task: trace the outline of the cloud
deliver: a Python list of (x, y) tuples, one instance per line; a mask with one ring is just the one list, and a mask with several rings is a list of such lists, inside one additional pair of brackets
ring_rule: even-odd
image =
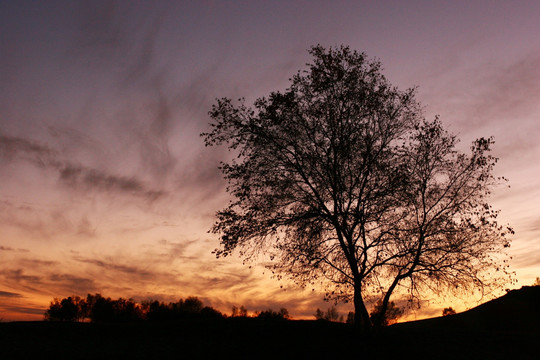
[(37, 259), (25, 258), (21, 258), (23, 259), (18, 260), (18, 264), (24, 268), (32, 269), (49, 268), (50, 268), (55, 265), (59, 264), (59, 262), (58, 261), (54, 261)]
[(488, 72), (485, 77), (479, 80), (484, 84), (484, 97), (480, 98), (482, 102), (482, 106), (478, 110), (480, 114), (486, 112), (487, 118), (494, 117), (504, 117), (519, 115), (528, 115), (535, 110), (539, 110), (539, 105), (537, 100), (540, 95), (540, 73), (538, 70), (540, 67), (540, 56), (536, 54), (526, 56), (518, 60), (512, 64), (502, 69), (496, 69), (492, 72)]
[(40, 292), (39, 288), (42, 286), (43, 276), (27, 275), (24, 270), (19, 268), (20, 269), (6, 269), (0, 270), (0, 275), (3, 279), (4, 284), (6, 284), (17, 289), (36, 293)]
[(97, 228), (93, 226), (86, 216), (85, 216), (83, 217), (82, 217), (77, 227), (77, 234), (80, 235), (88, 237), (95, 237)]
[(82, 295), (96, 291), (97, 291), (98, 287), (95, 280), (91, 278), (83, 277), (70, 274), (54, 273), (48, 275), (46, 279), (50, 284), (48, 287), (55, 290), (57, 293), (70, 294), (80, 294)]
[[(57, 271), (59, 263), (34, 259), (22, 259), (17, 264), (26, 266), (25, 268), (7, 269), (0, 270), (0, 277), (3, 283), (21, 292), (33, 294), (29, 297), (38, 295), (49, 294), (53, 296), (65, 296), (73, 294), (83, 294), (96, 291), (99, 287), (95, 280), (89, 277), (77, 274), (75, 268), (73, 273), (68, 273)], [(18, 293), (0, 292), (0, 297), (4, 297), (17, 298)], [(31, 269), (31, 274), (26, 269)], [(68, 270), (65, 266), (63, 270)], [(8, 294), (15, 294), (11, 296)]]
[[(176, 165), (176, 159), (172, 156), (168, 145), (178, 105), (174, 95), (177, 84), (169, 80), (173, 78), (169, 72), (175, 67), (165, 65), (160, 61), (164, 58), (156, 56), (164, 18), (168, 13), (167, 6), (139, 5), (135, 6), (111, 1), (96, 3), (90, 1), (80, 5), (81, 28), (76, 31), (72, 40), (71, 48), (78, 66), (82, 66), (91, 59), (92, 72), (101, 80), (93, 95), (88, 96), (87, 105), (81, 109), (81, 119), (87, 122), (99, 121), (103, 116), (103, 109), (107, 108), (111, 117), (103, 125), (107, 127), (108, 134), (102, 134), (116, 139), (121, 138), (129, 143), (120, 144), (130, 159), (139, 155), (140, 168), (144, 169), (145, 176), (152, 175), (155, 182), (164, 179)], [(104, 74), (108, 74), (107, 78), (100, 78)], [(116, 145), (108, 143), (107, 147)], [(105, 92), (110, 96), (102, 96)]]
[(124, 41), (122, 29), (119, 25), (118, 20), (119, 13), (118, 8), (118, 3), (114, 1), (85, 1), (80, 4), (79, 13), (79, 27), (74, 34), (73, 41), (73, 47), (78, 50), (87, 54), (85, 55), (103, 56), (109, 55)]
[[(72, 235), (74, 232), (73, 226), (66, 212), (62, 212), (54, 208), (52, 210), (47, 206), (41, 206), (36, 204), (26, 203), (20, 205), (4, 202), (5, 211), (0, 211), (0, 225), (6, 229), (18, 229), (23, 231), (23, 235), (22, 239), (27, 239), (32, 238), (42, 240), (49, 240), (57, 238), (59, 235), (66, 234)], [(17, 239), (19, 234), (14, 234), (9, 237), (9, 239), (13, 238), (14, 242)], [(17, 251), (22, 252), (28, 252), (28, 250), (18, 248)]]
[[(430, 106), (430, 110), (437, 112), (441, 109), (445, 109), (452, 121), (468, 131), (472, 131), (499, 128), (515, 130), (517, 121), (520, 128), (535, 124), (529, 118), (538, 114), (540, 108), (537, 100), (540, 95), (540, 73), (538, 69), (540, 65), (540, 56), (536, 54), (525, 54), (508, 64), (496, 64), (487, 62), (467, 69), (460, 68), (448, 75), (450, 78), (435, 80), (425, 95), (437, 108)], [(537, 126), (530, 129), (538, 131)], [(444, 81), (444, 85), (436, 81)], [(530, 136), (532, 142), (534, 137)]]
[(8, 292), (4, 291), (0, 291), (0, 297), (11, 298), (18, 298), (22, 297), (22, 295), (17, 293)]
[(133, 82), (145, 77), (149, 74), (156, 59), (156, 44), (160, 30), (163, 24), (166, 8), (157, 9), (159, 10), (157, 14), (152, 14), (154, 9), (147, 9), (144, 19), (139, 19), (138, 29), (136, 31), (138, 36), (138, 40), (134, 47), (134, 52), (137, 54), (133, 54), (128, 58), (132, 61), (127, 68), (124, 83), (130, 86)]
[(38, 315), (43, 315), (45, 311), (45, 308), (35, 307), (18, 306), (14, 305), (4, 305), (0, 307), (5, 311), (13, 315), (13, 313), (17, 314)]
[(536, 244), (529, 242), (527, 248), (521, 249), (513, 252), (513, 257), (512, 264), (520, 268), (533, 267), (539, 267), (538, 253), (540, 252), (540, 243)]
[(49, 164), (51, 159), (54, 155), (54, 151), (45, 145), (26, 139), (18, 137), (13, 137), (2, 135), (0, 133), (0, 157), (8, 161), (12, 161), (18, 158), (21, 158), (29, 161), (41, 167), (44, 167)]
[(246, 269), (232, 273), (225, 271), (218, 266), (212, 266), (213, 271), (208, 271), (210, 270), (203, 265), (199, 267), (199, 273), (195, 273), (191, 275), (193, 286), (202, 293), (205, 292), (209, 289), (213, 292), (225, 291), (231, 294), (244, 295), (254, 289), (253, 284), (256, 280), (256, 276), (253, 272)]
[(141, 280), (147, 280), (155, 278), (156, 274), (154, 272), (134, 266), (119, 264), (115, 263), (112, 259), (108, 259), (108, 261), (102, 261), (104, 260), (86, 258), (79, 256), (74, 256), (73, 259), (79, 262), (84, 263), (90, 264), (109, 271), (122, 273), (127, 274), (131, 277)]
[(154, 201), (164, 196), (166, 191), (149, 189), (145, 184), (133, 177), (117, 176), (99, 170), (71, 164), (64, 164), (59, 169), (59, 176), (62, 183), (74, 188), (85, 190), (94, 190), (112, 193), (124, 193), (145, 198), (150, 201)]
[(24, 138), (16, 137), (0, 136), (0, 157), (9, 161), (13, 161), (18, 158), (29, 161), (44, 168), (52, 169), (58, 173), (60, 183), (79, 190), (126, 194), (143, 198), (151, 202), (155, 201), (163, 197), (167, 193), (163, 190), (157, 190), (151, 188), (134, 176), (131, 177), (114, 175), (102, 170), (79, 165), (59, 159), (58, 153), (47, 146)]
[(162, 263), (165, 261), (172, 262), (179, 259), (186, 260), (196, 260), (200, 257), (197, 255), (188, 255), (188, 249), (193, 245), (197, 245), (201, 242), (197, 240), (191, 240), (180, 242), (173, 242), (163, 239), (158, 242), (160, 250), (159, 252), (152, 251), (157, 247), (152, 244), (151, 251), (146, 252), (146, 256), (150, 259), (153, 259), (157, 262)]
[(4, 276), (8, 281), (12, 281), (20, 283), (24, 283), (28, 282), (33, 283), (38, 283), (42, 281), (42, 276), (28, 275), (25, 274), (23, 269), (16, 269), (14, 270), (4, 270), (0, 271), (0, 275), (4, 275)]
[(527, 231), (536, 232), (540, 233), (540, 218), (535, 218), (534, 220), (530, 221), (530, 223), (528, 225)]

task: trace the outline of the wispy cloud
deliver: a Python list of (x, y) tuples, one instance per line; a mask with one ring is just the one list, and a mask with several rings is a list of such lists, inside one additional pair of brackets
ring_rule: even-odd
[[(509, 64), (505, 64), (487, 61), (470, 68), (462, 66), (449, 73), (446, 77), (428, 80), (429, 87), (423, 97), (427, 99), (430, 111), (440, 113), (446, 113), (442, 119), (448, 121), (462, 129), (475, 133), (479, 130), (490, 130), (485, 136), (492, 135), (494, 131), (503, 129), (513, 135), (509, 140), (516, 140), (516, 123), (521, 130), (525, 126), (536, 132), (540, 131), (529, 118), (539, 114), (538, 99), (540, 95), (540, 55), (527, 53), (522, 55)], [(420, 86), (420, 94), (425, 89)]]
[(58, 152), (54, 151), (46, 145), (23, 138), (17, 137), (0, 136), (0, 157), (8, 161), (13, 161), (19, 158), (33, 163), (45, 168), (52, 169), (57, 172), (60, 183), (64, 185), (84, 191), (94, 191), (125, 194), (143, 198), (151, 202), (157, 200), (167, 193), (163, 190), (157, 190), (153, 189), (134, 176), (129, 177), (116, 175), (109, 173), (104, 170), (89, 167), (72, 163), (72, 162), (61, 160)]
[(45, 308), (37, 307), (20, 306), (14, 305), (2, 305), (0, 308), (5, 311), (9, 313), (10, 313), (10, 315), (16, 314), (31, 315), (38, 315), (42, 316), (45, 312)]
[(62, 273), (52, 273), (47, 276), (46, 280), (48, 283), (48, 287), (55, 290), (60, 294), (76, 294), (84, 295), (88, 293), (96, 291), (99, 289), (96, 281), (92, 278)]
[(31, 140), (18, 137), (13, 137), (2, 135), (0, 133), (0, 158), (8, 161), (12, 161), (18, 158), (26, 160), (43, 167), (49, 165), (54, 155), (54, 151), (47, 146)]
[(53, 260), (45, 260), (34, 258), (22, 258), (17, 261), (17, 262), (21, 267), (29, 269), (40, 269), (51, 268), (51, 267), (59, 264), (59, 261)]
[[(37, 295), (50, 294), (54, 297), (59, 296), (67, 296), (73, 294), (85, 294), (91, 292), (97, 291), (99, 287), (94, 279), (86, 276), (81, 276), (74, 271), (73, 273), (63, 273), (61, 270), (67, 271), (54, 262), (43, 261), (38, 259), (25, 259), (18, 262), (19, 265), (34, 266), (25, 268), (7, 268), (0, 270), (0, 277), (3, 283), (20, 292), (30, 294)], [(19, 296), (9, 296), (14, 298)], [(8, 294), (7, 292), (2, 292)]]
[[(54, 207), (42, 206), (36, 204), (3, 202), (4, 211), (0, 211), (0, 225), (6, 230), (5, 241), (11, 241), (10, 248), (12, 250), (16, 240), (19, 235), (26, 239), (36, 239), (49, 241), (62, 235), (73, 235), (77, 233), (71, 221), (69, 214)], [(7, 229), (14, 229), (18, 232), (12, 236), (13, 238), (7, 236)], [(10, 251), (28, 252), (28, 249), (18, 248)]]
[(26, 253), (30, 251), (28, 249), (24, 249), (18, 248), (16, 249), (11, 247), (5, 246), (0, 246), (0, 251), (13, 252), (24, 252)]
[(18, 298), (22, 297), (22, 295), (18, 293), (7, 292), (5, 291), (0, 291), (0, 297), (11, 298)]
[(145, 269), (135, 266), (122, 264), (118, 264), (117, 262), (112, 259), (108, 259), (107, 261), (96, 259), (87, 258), (79, 256), (74, 256), (74, 260), (79, 262), (93, 265), (108, 271), (123, 273), (138, 279), (142, 280), (146, 280), (151, 279), (155, 277), (155, 273), (149, 270)]
[(165, 195), (165, 191), (150, 189), (140, 181), (133, 177), (118, 176), (105, 173), (104, 171), (71, 164), (64, 164), (59, 169), (59, 177), (61, 182), (71, 187), (86, 190), (93, 190), (116, 193), (124, 193), (142, 197), (150, 201), (154, 201)]
[(3, 278), (3, 282), (8, 285), (22, 291), (27, 291), (36, 293), (40, 293), (40, 288), (42, 284), (43, 276), (31, 275), (26, 274), (24, 270), (20, 268), (17, 269), (4, 269), (0, 270), (0, 278)]

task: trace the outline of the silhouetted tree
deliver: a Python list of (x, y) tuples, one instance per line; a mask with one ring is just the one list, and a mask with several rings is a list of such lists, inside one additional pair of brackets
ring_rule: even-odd
[(264, 319), (283, 320), (287, 320), (290, 318), (288, 310), (286, 308), (281, 308), (279, 311), (275, 311), (271, 309), (265, 310), (266, 311), (261, 311), (257, 316), (257, 318)]
[(328, 308), (326, 312), (323, 311), (318, 308), (317, 309), (315, 315), (314, 315), (317, 320), (335, 321), (334, 322), (340, 321), (340, 317), (338, 312), (336, 308), (333, 306), (329, 308)]
[(114, 308), (113, 303), (111, 298), (106, 298), (99, 294), (92, 295), (88, 293), (86, 302), (88, 303), (89, 309), (89, 317), (92, 322), (108, 322), (113, 321), (114, 317)]
[(52, 321), (82, 321), (85, 317), (85, 310), (86, 308), (84, 299), (77, 296), (73, 296), (61, 299), (55, 298), (50, 304), (49, 308), (45, 314), (45, 320)]
[(142, 320), (143, 318), (143, 313), (141, 307), (131, 299), (126, 299), (121, 298), (112, 301), (113, 314), (114, 314), (112, 319), (109, 320), (119, 322), (128, 322)]
[(196, 297), (189, 297), (184, 300), (182, 305), (181, 305), (180, 309), (182, 312), (191, 313), (200, 313), (203, 307), (203, 304), (201, 300), (200, 300)]
[(158, 321), (168, 321), (189, 318), (210, 318), (215, 319), (224, 317), (222, 313), (208, 306), (204, 307), (202, 301), (195, 297), (189, 297), (185, 299), (180, 299), (178, 302), (166, 304), (158, 301), (145, 301), (140, 305), (132, 299), (127, 299), (121, 298), (114, 300), (108, 297), (104, 297), (100, 294), (88, 294), (86, 300), (76, 296), (61, 299), (55, 298), (50, 304), (49, 308), (44, 315), (45, 320), (54, 321), (80, 321), (88, 317), (93, 322), (130, 322), (143, 320)]
[(232, 308), (232, 312), (231, 316), (234, 317), (247, 317), (247, 309), (243, 306), (239, 307), (233, 306)]
[(444, 308), (442, 312), (442, 316), (456, 315), (456, 311), (451, 307), (447, 307), (449, 308)]
[(387, 326), (392, 324), (396, 322), (398, 318), (403, 315), (403, 310), (396, 306), (393, 301), (389, 302), (385, 310), (383, 312), (383, 301), (379, 300), (375, 305), (370, 313), (370, 317), (373, 323), (379, 326)]
[(143, 302), (142, 307), (145, 314), (146, 319), (152, 321), (161, 321), (170, 320), (171, 315), (171, 311), (167, 305), (155, 300), (156, 301)]
[(461, 290), (500, 284), (504, 277), (493, 277), (494, 273), (508, 275), (496, 257), (508, 245), (507, 234), (513, 231), (496, 223), (497, 212), (486, 202), (492, 187), (501, 182), (491, 174), (497, 159), (489, 154), (494, 140), (482, 138), (474, 141), (469, 155), (456, 150), (457, 138), (447, 132), (437, 118), (431, 121), (424, 119), (413, 89), (401, 91), (392, 86), (381, 73), (381, 64), (345, 47), (326, 49), (317, 45), (309, 50), (314, 59), (307, 70), (296, 74), (285, 92), (272, 92), (268, 98), (259, 98), (250, 109), (241, 99), (237, 105), (230, 99), (218, 99), (209, 114), (213, 121), (211, 131), (202, 135), (207, 146), (226, 144), (238, 157), (220, 167), (229, 184), (228, 190), (232, 196), (229, 206), (217, 213), (217, 221), (210, 231), (220, 235), (220, 248), (216, 250), (216, 256), (227, 256), (237, 249), (248, 260), (265, 253), (275, 262), (271, 268), (279, 275), (287, 274), (303, 286), (324, 279), (329, 299), (352, 301), (355, 309), (355, 324), (370, 332), (372, 325), (364, 299), (378, 293), (382, 298), (381, 314), (387, 311), (391, 295), (397, 288), (418, 298), (423, 290), (456, 289)]
[(201, 309), (200, 314), (202, 318), (211, 319), (219, 319), (224, 318), (224, 315), (219, 311), (211, 307), (207, 306), (206, 306)]

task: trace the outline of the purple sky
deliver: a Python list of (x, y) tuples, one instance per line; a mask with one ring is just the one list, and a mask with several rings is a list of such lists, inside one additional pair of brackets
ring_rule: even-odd
[[(496, 173), (509, 178), (510, 188), (501, 187), (494, 194), (492, 204), (501, 210), (501, 221), (510, 223), (516, 231), (510, 251), (519, 286), (531, 284), (540, 273), (540, 160), (540, 1), (158, 1), (34, 1), (0, 1), (0, 319), (40, 319), (51, 298), (99, 292), (106, 296), (169, 301), (193, 295), (225, 312), (242, 304), (252, 311), (286, 306), (294, 317), (310, 317), (317, 307), (327, 308), (319, 291), (303, 290), (273, 279), (261, 266), (245, 266), (237, 256), (218, 260), (210, 253), (218, 244), (217, 237), (207, 233), (215, 212), (227, 203), (226, 187), (216, 166), (229, 155), (224, 149), (205, 148), (199, 134), (208, 129), (208, 112), (216, 97), (245, 97), (248, 103), (275, 90), (285, 90), (289, 78), (310, 60), (306, 49), (318, 43), (328, 47), (344, 44), (382, 60), (386, 77), (401, 90), (415, 85), (428, 118), (439, 113), (444, 124), (461, 138), (464, 150), (476, 136), (495, 136), (495, 154), (501, 158)], [(430, 302), (420, 313), (438, 315), (445, 304)], [(468, 304), (458, 302), (454, 308), (462, 311)]]

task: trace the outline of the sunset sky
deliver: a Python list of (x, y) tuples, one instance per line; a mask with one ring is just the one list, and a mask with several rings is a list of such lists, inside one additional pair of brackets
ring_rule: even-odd
[[(233, 304), (255, 310), (286, 307), (295, 318), (310, 318), (317, 307), (328, 308), (322, 293), (273, 279), (260, 265), (243, 263), (238, 256), (216, 259), (211, 251), (218, 246), (217, 236), (208, 233), (216, 212), (227, 204), (228, 197), (217, 165), (228, 156), (225, 148), (205, 148), (200, 133), (208, 129), (208, 112), (217, 97), (246, 98), (246, 103), (288, 86), (288, 79), (311, 60), (307, 51), (311, 45), (336, 46), (343, 44), (379, 59), (390, 82), (402, 89), (418, 85), (418, 97), (429, 119), (439, 114), (443, 123), (461, 139), (460, 147), (466, 150), (473, 139), (492, 135), (495, 139), (495, 155), (500, 158), (495, 174), (508, 177), (510, 188), (502, 186), (493, 193), (492, 204), (501, 210), (500, 220), (514, 227), (511, 268), (517, 275), (517, 288), (533, 283), (540, 269), (540, 1), (155, 1), (46, 1), (0, 0), (0, 320), (40, 320), (51, 298), (99, 292), (105, 296), (172, 301), (192, 295), (228, 314)], [(412, 316), (440, 315), (443, 304), (432, 301)], [(474, 305), (457, 301), (453, 307), (458, 311)], [(342, 305), (338, 309), (344, 313), (350, 309)]]

